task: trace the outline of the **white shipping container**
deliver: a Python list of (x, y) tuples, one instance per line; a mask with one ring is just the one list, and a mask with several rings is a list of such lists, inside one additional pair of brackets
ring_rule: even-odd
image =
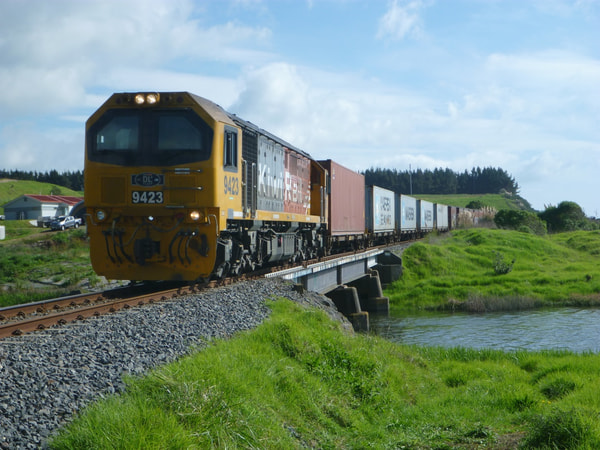
[(368, 186), (366, 189), (366, 201), (367, 227), (369, 231), (377, 233), (394, 231), (395, 227), (395, 215), (394, 192), (377, 186)]
[(434, 203), (424, 200), (418, 200), (419, 222), (419, 231), (429, 231), (433, 230), (434, 220)]
[(397, 220), (399, 224), (401, 233), (412, 232), (417, 231), (417, 200), (416, 198), (404, 195), (397, 195), (397, 206), (399, 217)]
[(448, 230), (448, 206), (441, 204), (436, 204), (436, 224), (437, 230), (443, 231)]

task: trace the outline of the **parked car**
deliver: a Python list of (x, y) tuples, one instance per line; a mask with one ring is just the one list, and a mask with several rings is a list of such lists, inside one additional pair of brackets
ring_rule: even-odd
[(68, 228), (78, 228), (81, 224), (81, 219), (77, 219), (72, 216), (58, 216), (51, 222), (51, 226), (52, 230), (64, 230)]

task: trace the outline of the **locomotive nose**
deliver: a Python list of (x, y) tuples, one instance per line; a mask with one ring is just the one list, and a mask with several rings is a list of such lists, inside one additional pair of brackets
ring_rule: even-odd
[(134, 255), (136, 263), (140, 265), (144, 265), (147, 260), (152, 258), (156, 254), (160, 254), (160, 241), (154, 241), (149, 238), (145, 238), (141, 239), (137, 239), (134, 243)]

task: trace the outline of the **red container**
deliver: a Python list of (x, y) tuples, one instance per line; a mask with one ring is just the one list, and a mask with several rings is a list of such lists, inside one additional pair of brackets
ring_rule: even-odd
[(331, 160), (318, 161), (329, 172), (329, 195), (328, 202), (329, 224), (329, 232), (331, 236), (356, 235), (365, 233), (365, 179), (363, 175), (346, 168)]

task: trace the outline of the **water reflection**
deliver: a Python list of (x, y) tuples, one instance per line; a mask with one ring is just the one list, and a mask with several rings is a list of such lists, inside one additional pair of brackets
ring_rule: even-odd
[(398, 343), (450, 347), (459, 346), (473, 348), (488, 348), (506, 350), (520, 350), (563, 349), (578, 352), (600, 352), (600, 309), (561, 308), (559, 309), (546, 309), (522, 312), (504, 312), (477, 314), (456, 313), (452, 314), (430, 313), (399, 317), (385, 316), (370, 314), (371, 329), (376, 333)]

